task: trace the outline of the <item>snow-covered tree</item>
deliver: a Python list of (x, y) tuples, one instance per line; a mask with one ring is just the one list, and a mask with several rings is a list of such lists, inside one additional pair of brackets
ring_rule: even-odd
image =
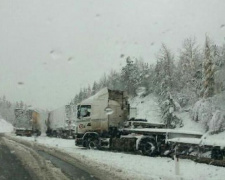
[(156, 94), (160, 94), (161, 90), (161, 83), (164, 76), (163, 65), (162, 60), (157, 60), (157, 62), (155, 66), (153, 74), (151, 80), (152, 80), (152, 84), (154, 91)]
[(19, 108), (23, 109), (24, 107), (24, 105), (23, 101), (20, 101), (19, 106)]
[(124, 90), (124, 87), (122, 81), (121, 83), (121, 78), (120, 73), (115, 71), (116, 70), (111, 70), (108, 76), (108, 88), (114, 90)]
[(218, 132), (219, 132), (225, 129), (225, 119), (224, 108), (222, 104), (224, 103), (225, 98), (222, 94), (219, 96), (210, 97), (206, 99), (201, 99), (195, 103), (195, 104), (192, 109), (191, 115), (193, 120), (200, 123), (206, 131), (210, 131), (215, 133)]
[(89, 83), (87, 90), (87, 97), (90, 97), (92, 94), (92, 92), (90, 84)]
[(100, 78), (99, 85), (99, 90), (108, 86), (108, 82), (106, 74), (104, 72), (104, 75)]
[(172, 90), (174, 83), (173, 78), (175, 66), (174, 63), (174, 56), (170, 50), (169, 50), (165, 44), (162, 44), (162, 46), (158, 55), (158, 62), (160, 62), (160, 75), (159, 79), (161, 84), (161, 90), (160, 94), (161, 96), (166, 98), (170, 93)]
[(92, 94), (93, 96), (96, 92), (97, 93), (98, 90), (98, 86), (95, 80), (92, 87)]
[(202, 79), (201, 76), (202, 76), (201, 71), (202, 67), (201, 66), (202, 62), (201, 59), (201, 55), (199, 47), (196, 44), (196, 40), (193, 38), (187, 38), (183, 43), (182, 50), (181, 48), (180, 52), (177, 71), (175, 77), (179, 78), (178, 79), (178, 86), (180, 93), (186, 94), (186, 96), (189, 96), (189, 100), (193, 101), (194, 100), (198, 97), (200, 96), (201, 84)]
[(219, 47), (215, 45), (214, 45), (212, 49), (213, 49), (213, 61), (215, 65), (215, 71), (214, 75), (215, 83), (215, 93), (220, 93), (225, 90), (225, 45)]
[(215, 91), (214, 92), (215, 87), (214, 74), (215, 68), (212, 59), (211, 49), (209, 39), (206, 35), (205, 45), (204, 54), (203, 71), (203, 89), (202, 94), (204, 98), (212, 97), (214, 95)]
[(3, 98), (0, 98), (0, 112), (1, 118), (2, 118), (11, 123), (13, 123), (14, 119), (15, 119), (14, 112), (15, 105), (7, 100), (6, 97), (7, 96), (3, 96)]
[(182, 122), (174, 113), (176, 109), (176, 107), (175, 103), (173, 99), (170, 94), (170, 96), (163, 102), (162, 102), (161, 106), (162, 114), (162, 118), (163, 122), (166, 126), (168, 128), (182, 127), (183, 126)]
[(224, 112), (220, 111), (221, 110), (216, 110), (213, 114), (212, 118), (208, 123), (209, 131), (216, 133), (220, 132), (224, 130), (225, 130), (225, 116)]
[(139, 74), (138, 69), (136, 65), (133, 60), (129, 57), (127, 57), (126, 62), (126, 66), (122, 68), (121, 77), (122, 80), (124, 84), (125, 90), (129, 93), (127, 94), (134, 95), (136, 94), (136, 90), (139, 85), (139, 76), (140, 78)]
[(137, 60), (136, 62), (139, 74), (139, 89), (145, 89), (145, 92), (142, 93), (142, 97), (143, 96), (150, 93), (151, 92), (153, 92), (150, 86), (151, 80), (150, 76), (152, 72), (152, 70), (149, 66), (147, 62), (146, 64), (143, 60)]

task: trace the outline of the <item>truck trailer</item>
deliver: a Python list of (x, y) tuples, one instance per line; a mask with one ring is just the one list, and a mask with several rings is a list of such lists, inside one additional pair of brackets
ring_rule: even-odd
[(169, 151), (172, 151), (168, 139), (171, 139), (179, 137), (195, 138), (200, 139), (203, 133), (188, 131), (183, 131), (172, 129), (167, 129), (163, 123), (152, 123), (142, 119), (136, 119), (130, 115), (135, 113), (130, 112), (131, 108), (128, 102), (128, 97), (127, 93), (123, 91), (111, 90), (107, 88), (104, 88), (96, 94), (78, 104), (77, 107), (77, 118), (76, 122), (78, 129), (75, 136), (75, 145), (88, 148), (99, 149), (107, 148), (108, 149), (122, 151), (141, 151), (145, 155), (153, 156), (158, 154), (162, 155)]
[(39, 110), (33, 109), (29, 109), (17, 108), (14, 110), (15, 118), (14, 124), (15, 126), (15, 131), (16, 135), (25, 136), (30, 136), (35, 135), (40, 136), (42, 131), (44, 119), (46, 118), (46, 113), (42, 112)]
[(66, 105), (59, 108), (49, 112), (47, 121), (46, 122), (47, 129), (46, 134), (47, 136), (51, 137), (70, 138), (74, 138), (75, 128), (75, 118), (74, 109), (72, 105)]

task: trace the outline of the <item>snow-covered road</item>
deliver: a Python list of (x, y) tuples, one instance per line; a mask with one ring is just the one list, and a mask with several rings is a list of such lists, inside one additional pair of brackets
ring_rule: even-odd
[[(177, 179), (190, 180), (223, 180), (225, 176), (225, 168), (219, 167), (203, 164), (198, 164), (192, 161), (188, 160), (180, 159), (179, 163), (180, 167), (180, 176), (175, 175), (175, 161), (169, 158), (159, 157), (148, 157), (140, 155), (128, 154), (124, 153), (103, 151), (93, 150), (88, 150), (74, 146), (74, 140), (70, 140), (54, 138), (50, 138), (43, 136), (37, 138), (37, 143), (48, 146), (52, 148), (56, 148), (75, 157), (81, 161), (85, 164), (102, 170), (116, 175), (122, 179), (137, 179), (149, 180), (153, 179), (160, 180), (158, 179), (171, 180)], [(16, 138), (36, 143), (35, 142), (33, 137), (16, 137)]]
[(68, 180), (68, 178), (61, 172), (62, 171), (51, 164), (51, 163), (47, 161), (39, 155), (37, 153), (34, 149), (23, 145), (23, 144), (16, 142), (7, 138), (2, 134), (0, 134), (0, 150), (1, 148), (0, 155), (1, 164), (0, 173), (0, 180), (6, 180), (4, 179), (15, 180), (29, 179), (32, 180)]

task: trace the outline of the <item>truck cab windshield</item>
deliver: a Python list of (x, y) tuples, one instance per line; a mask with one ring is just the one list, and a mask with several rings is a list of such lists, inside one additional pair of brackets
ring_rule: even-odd
[(89, 117), (91, 113), (91, 105), (79, 105), (78, 108), (77, 114), (77, 118), (81, 119), (79, 118), (83, 117)]

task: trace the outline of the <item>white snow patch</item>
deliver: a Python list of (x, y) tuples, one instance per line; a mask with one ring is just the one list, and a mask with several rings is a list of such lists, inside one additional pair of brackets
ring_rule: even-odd
[(12, 125), (13, 124), (11, 124), (5, 120), (4, 119), (0, 119), (0, 133), (5, 133), (12, 132), (14, 129)]
[(184, 130), (188, 130), (195, 131), (199, 132), (204, 133), (205, 131), (202, 125), (202, 124), (199, 123), (192, 120), (190, 113), (191, 112), (187, 112), (183, 110), (182, 110), (178, 112), (175, 112), (175, 114), (178, 118), (182, 120), (184, 126), (182, 127), (177, 128), (177, 129)]

